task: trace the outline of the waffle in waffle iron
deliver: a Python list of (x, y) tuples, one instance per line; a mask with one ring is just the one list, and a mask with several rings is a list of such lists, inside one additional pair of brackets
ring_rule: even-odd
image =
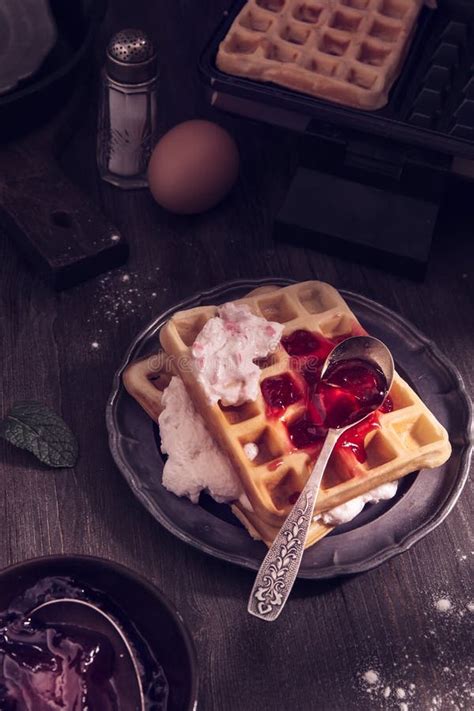
[(424, 0), (247, 0), (219, 47), (216, 60), (217, 67), (225, 73), (276, 84), (317, 97), (366, 110), (380, 109), (387, 103), (389, 91), (399, 74), (416, 28), (417, 20)]

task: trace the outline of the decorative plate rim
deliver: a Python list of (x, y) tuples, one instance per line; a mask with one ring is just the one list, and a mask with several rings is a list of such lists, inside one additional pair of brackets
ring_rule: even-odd
[[(369, 298), (346, 289), (338, 289), (342, 296), (369, 309), (375, 309), (392, 323), (401, 325), (414, 336), (456, 384), (456, 388), (465, 403), (467, 416), (466, 429), (463, 433), (463, 446), (458, 469), (459, 473), (447, 498), (433, 514), (401, 539), (386, 546), (360, 562), (339, 565), (335, 563), (325, 567), (302, 571), (298, 578), (315, 579), (327, 579), (364, 572), (377, 567), (391, 558), (408, 550), (443, 522), (455, 506), (468, 478), (474, 442), (474, 428), (473, 407), (462, 377), (457, 369), (430, 338), (426, 336), (413, 324), (387, 307)], [(300, 280), (281, 277), (266, 277), (258, 279), (240, 279), (227, 281), (188, 297), (164, 310), (141, 330), (128, 347), (113, 377), (112, 388), (106, 407), (106, 424), (109, 436), (109, 447), (114, 461), (134, 494), (157, 521), (176, 537), (207, 555), (256, 571), (261, 562), (250, 560), (249, 556), (226, 552), (197, 539), (178, 527), (164, 512), (153, 509), (145, 493), (131, 482), (130, 475), (134, 472), (122, 455), (118, 442), (120, 435), (114, 419), (115, 406), (122, 387), (122, 374), (131, 361), (134, 352), (145, 338), (153, 337), (166, 320), (176, 312), (216, 297), (220, 299), (229, 291), (251, 289), (267, 285), (286, 286)]]

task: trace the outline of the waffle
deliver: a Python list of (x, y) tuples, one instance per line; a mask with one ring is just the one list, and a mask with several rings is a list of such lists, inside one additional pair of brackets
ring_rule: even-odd
[[(157, 423), (162, 410), (162, 395), (164, 390), (168, 385), (172, 376), (177, 374), (172, 364), (172, 360), (161, 350), (160, 352), (152, 356), (133, 363), (125, 370), (123, 377), (124, 384), (128, 392), (143, 408), (152, 419)], [(239, 502), (234, 502), (231, 507), (235, 516), (245, 527), (253, 539), (263, 541), (266, 545), (270, 546), (279, 529), (264, 523), (254, 512), (250, 511)], [(319, 521), (313, 521), (310, 526), (305, 547), (309, 547), (333, 530), (334, 526), (327, 525)]]
[(168, 385), (172, 376), (177, 374), (170, 359), (167, 358), (165, 353), (161, 351), (156, 354), (133, 363), (127, 367), (123, 375), (123, 382), (128, 392), (142, 407), (156, 423), (162, 411), (162, 392)]
[[(237, 502), (231, 506), (233, 512), (236, 517), (246, 528), (250, 536), (256, 540), (262, 540), (269, 548), (279, 532), (279, 527), (272, 526), (266, 523), (255, 514), (255, 512), (251, 512), (244, 508), (240, 503)], [(309, 548), (320, 540), (334, 529), (334, 526), (327, 525), (317, 520), (313, 520), (310, 525), (304, 548)]]
[[(249, 519), (245, 510), (239, 512), (258, 530), (259, 523), (262, 531), (279, 528), (291, 509), (293, 497), (302, 490), (311, 471), (316, 455), (303, 449), (292, 452), (285, 424), (279, 418), (267, 418), (265, 404), (260, 393), (256, 401), (233, 407), (210, 405), (190, 366), (191, 346), (207, 320), (217, 314), (217, 306), (204, 306), (176, 313), (161, 329), (160, 340), (168, 359), (168, 371), (175, 369), (183, 380), (198, 412), (202, 415), (211, 434), (231, 459), (253, 510)], [(424, 467), (431, 468), (441, 465), (450, 455), (450, 445), (446, 431), (405, 381), (396, 373), (390, 393), (394, 411), (379, 415), (379, 427), (369, 432), (365, 439), (366, 461), (359, 462), (350, 448), (336, 448), (328, 464), (315, 507), (315, 513), (331, 509), (382, 484)], [(247, 304), (255, 314), (284, 324), (283, 337), (301, 329), (317, 333), (330, 340), (365, 333), (346, 303), (334, 288), (321, 282), (309, 281), (270, 291), (257, 291), (238, 301)], [(286, 373), (291, 369), (290, 357), (281, 345), (261, 366), (261, 380)], [(288, 424), (302, 415), (305, 406), (302, 400), (289, 406), (285, 412), (285, 419)], [(254, 441), (259, 446), (259, 454), (253, 462), (248, 460), (242, 446)]]
[(369, 110), (379, 109), (387, 103), (389, 92), (400, 71), (416, 27), (416, 22), (424, 0), (247, 0), (219, 47), (216, 62), (219, 69), (229, 74), (277, 84), (307, 94), (349, 106)]

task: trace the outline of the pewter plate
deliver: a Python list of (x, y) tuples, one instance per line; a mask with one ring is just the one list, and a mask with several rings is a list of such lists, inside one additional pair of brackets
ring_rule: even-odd
[[(343, 525), (305, 552), (299, 574), (300, 579), (326, 579), (369, 570), (409, 548), (440, 524), (453, 508), (467, 479), (472, 448), (472, 408), (461, 377), (456, 369), (440, 352), (434, 344), (403, 318), (381, 305), (362, 296), (342, 290), (342, 295), (368, 332), (384, 341), (391, 350), (398, 370), (408, 381), (449, 432), (453, 451), (448, 462), (436, 470), (422, 470), (403, 478), (395, 499), (368, 506), (349, 524)], [(122, 373), (129, 363), (153, 353), (159, 348), (159, 329), (176, 311), (203, 305), (218, 304), (241, 297), (254, 288), (267, 284), (288, 285), (292, 280), (269, 278), (229, 282), (194, 296), (163, 312), (134, 339), (114, 377), (113, 387), (106, 414), (110, 448), (116, 463), (133, 492), (159, 523), (183, 541), (210, 555), (253, 570), (258, 569), (266, 551), (265, 544), (251, 539), (226, 506), (217, 504), (203, 494), (198, 505), (170, 493), (160, 484), (164, 461), (160, 452), (158, 428), (122, 386)]]

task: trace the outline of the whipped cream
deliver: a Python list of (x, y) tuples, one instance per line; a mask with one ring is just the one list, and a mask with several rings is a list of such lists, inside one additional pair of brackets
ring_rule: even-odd
[(250, 461), (254, 461), (257, 457), (259, 453), (259, 448), (257, 444), (253, 442), (249, 442), (244, 445), (243, 449), (245, 454)]
[(163, 486), (176, 495), (189, 497), (193, 503), (197, 503), (201, 491), (206, 489), (217, 502), (228, 502), (238, 499), (244, 493), (229, 459), (212, 438), (205, 426), (204, 421), (195, 408), (180, 377), (173, 377), (164, 392), (162, 400), (163, 410), (158, 419), (160, 431), (162, 452), (168, 455), (163, 472)]
[(367, 503), (376, 503), (381, 500), (387, 500), (395, 496), (398, 486), (398, 481), (383, 484), (375, 488), (366, 494), (359, 496), (347, 502), (315, 516), (313, 520), (321, 520), (324, 524), (335, 526), (349, 522), (359, 514)]
[(249, 401), (255, 401), (258, 395), (260, 368), (253, 360), (266, 357), (277, 349), (283, 332), (283, 325), (254, 315), (246, 304), (237, 304), (230, 302), (218, 308), (218, 316), (209, 319), (197, 337), (192, 347), (192, 360), (198, 380), (204, 389), (210, 403), (215, 404), (220, 400), (224, 406), (239, 405)]

